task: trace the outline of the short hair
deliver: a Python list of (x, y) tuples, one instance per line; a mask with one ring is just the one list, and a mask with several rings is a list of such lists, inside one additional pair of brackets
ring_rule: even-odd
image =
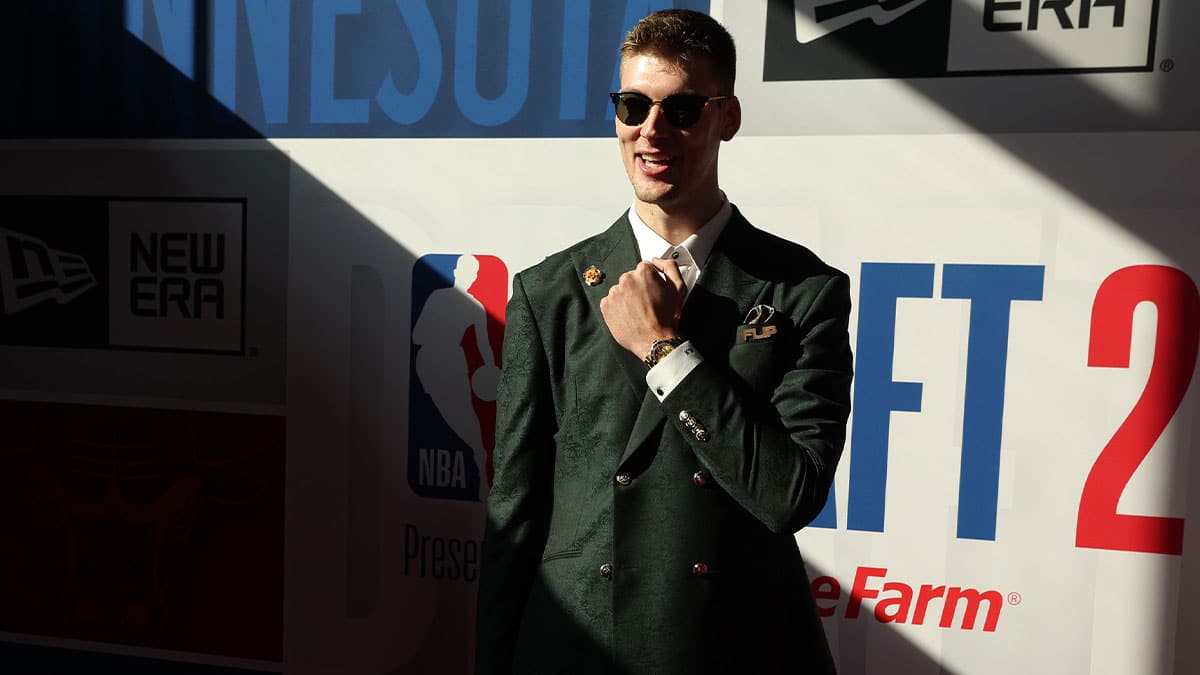
[(651, 54), (678, 61), (685, 64), (698, 58), (707, 58), (714, 67), (723, 95), (732, 95), (736, 73), (736, 51), (732, 37), (722, 25), (710, 16), (701, 12), (685, 9), (668, 9), (652, 13), (642, 19), (628, 32), (620, 49), (622, 59), (643, 54)]

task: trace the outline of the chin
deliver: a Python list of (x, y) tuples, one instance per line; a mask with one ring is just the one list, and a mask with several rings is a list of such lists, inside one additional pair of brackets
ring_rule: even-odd
[(640, 187), (635, 186), (635, 195), (640, 202), (662, 206), (671, 204), (678, 196), (678, 190), (672, 185), (657, 184), (651, 187)]

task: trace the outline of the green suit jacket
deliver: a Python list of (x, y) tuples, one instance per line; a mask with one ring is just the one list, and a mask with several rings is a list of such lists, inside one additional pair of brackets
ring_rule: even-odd
[[(661, 403), (647, 388), (643, 363), (612, 340), (598, 305), (621, 274), (638, 264), (638, 250), (626, 215), (608, 229), (516, 275), (508, 308), (498, 403), (495, 480), (490, 493), (479, 595), (476, 666), (479, 674), (624, 673), (631, 674), (832, 673), (833, 665), (794, 536), (823, 508), (844, 442), (852, 367), (847, 328), (850, 307), (848, 278), (804, 248), (752, 227), (735, 208), (683, 309), (681, 329), (705, 358)], [(770, 337), (745, 341), (744, 316), (758, 303), (777, 310), (771, 322), (751, 328)], [(586, 285), (582, 274), (591, 265), (605, 272), (600, 285)]]

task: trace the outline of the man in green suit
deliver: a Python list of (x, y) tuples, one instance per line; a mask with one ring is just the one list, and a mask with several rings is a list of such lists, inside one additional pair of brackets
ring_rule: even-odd
[(613, 94), (619, 147), (634, 191), (633, 207), (608, 229), (516, 275), (508, 311), (498, 403), (497, 434), (479, 598), (476, 668), (478, 674), (579, 674), (832, 673), (834, 668), (794, 535), (823, 508), (843, 445), (852, 369), (847, 327), (850, 306), (848, 278), (803, 247), (754, 228), (726, 199), (717, 182), (717, 150), (739, 130), (742, 108), (733, 94), (735, 63), (733, 41), (720, 24), (700, 12), (669, 10), (649, 15), (630, 31), (622, 48), (620, 91)]

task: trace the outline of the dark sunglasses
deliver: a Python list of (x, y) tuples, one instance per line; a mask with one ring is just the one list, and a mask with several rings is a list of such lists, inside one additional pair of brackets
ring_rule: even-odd
[(633, 92), (613, 92), (609, 94), (615, 106), (615, 117), (623, 124), (633, 126), (641, 125), (646, 119), (653, 105), (657, 104), (668, 122), (677, 129), (686, 129), (698, 123), (707, 102), (735, 98), (731, 96), (720, 96), (710, 97), (693, 94), (672, 94), (657, 102), (642, 94)]

